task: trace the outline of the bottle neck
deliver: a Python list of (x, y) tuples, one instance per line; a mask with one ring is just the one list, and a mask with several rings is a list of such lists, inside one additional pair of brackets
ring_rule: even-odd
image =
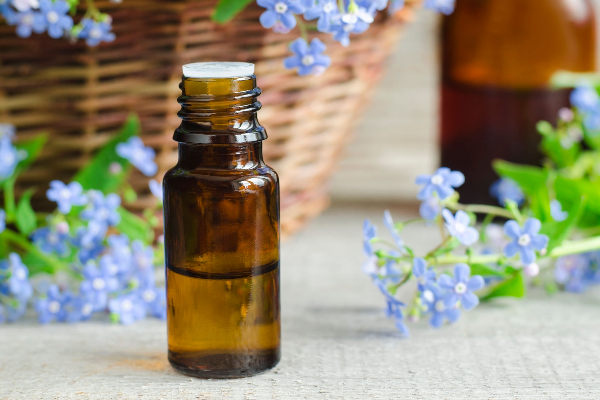
[(199, 169), (251, 169), (265, 165), (262, 155), (262, 142), (252, 142), (254, 143), (234, 144), (197, 144), (179, 143), (179, 159), (178, 163), (179, 167), (186, 170)]
[(180, 127), (175, 131), (174, 140), (185, 143), (218, 144), (248, 143), (266, 139), (266, 132), (257, 121), (257, 111), (261, 109), (261, 104), (257, 99), (261, 92), (256, 85), (256, 76), (229, 78), (190, 78), (184, 77), (180, 86), (183, 94), (177, 99), (181, 105), (181, 109), (178, 115), (182, 120)]

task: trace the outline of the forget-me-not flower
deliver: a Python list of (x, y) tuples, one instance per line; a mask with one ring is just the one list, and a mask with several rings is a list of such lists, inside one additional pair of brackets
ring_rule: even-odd
[(363, 248), (367, 256), (373, 255), (373, 250), (371, 242), (372, 239), (376, 238), (377, 234), (377, 229), (375, 225), (371, 224), (371, 223), (368, 219), (364, 221), (363, 228)]
[(111, 32), (112, 28), (111, 24), (108, 22), (96, 22), (89, 18), (83, 18), (81, 21), (83, 28), (79, 34), (79, 38), (85, 39), (88, 46), (93, 47), (97, 46), (102, 42), (111, 42), (115, 40), (115, 35)]
[(426, 260), (420, 257), (415, 257), (413, 261), (412, 273), (417, 280), (418, 287), (419, 291), (423, 291), (428, 283), (436, 281), (436, 274), (432, 267), (428, 267)]
[(556, 199), (554, 199), (550, 201), (550, 209), (551, 215), (554, 220), (558, 222), (562, 222), (568, 218), (569, 214), (567, 211), (563, 211), (561, 203)]
[[(350, 44), (350, 39), (349, 37), (351, 33), (358, 34), (365, 32), (369, 28), (369, 24), (355, 14), (350, 15), (348, 14), (341, 15), (339, 14), (332, 17), (332, 23), (330, 27), (330, 31), (333, 35), (333, 39), (346, 47)], [(360, 15), (364, 17), (364, 14)]]
[(386, 227), (389, 231), (393, 238), (394, 242), (398, 248), (402, 249), (404, 247), (404, 243), (399, 234), (397, 229), (396, 228), (390, 212), (389, 210), (385, 210), (384, 213), (383, 221)]
[(9, 276), (9, 278), (0, 284), (0, 293), (6, 296), (13, 296), (20, 302), (26, 303), (33, 293), (33, 289), (29, 280), (29, 270), (23, 263), (20, 256), (15, 253), (10, 253), (8, 260), (0, 261), (0, 277), (4, 277)]
[(80, 227), (77, 231), (75, 236), (72, 240), (73, 245), (78, 248), (78, 257), (81, 262), (85, 264), (90, 260), (97, 258), (104, 250), (103, 241), (105, 237), (108, 227), (105, 223), (101, 223), (93, 220), (89, 222), (87, 227)]
[(571, 92), (570, 97), (570, 101), (572, 105), (576, 107), (580, 110), (584, 112), (591, 113), (595, 113), (600, 106), (600, 97), (597, 91), (593, 88), (589, 86), (582, 85), (577, 87)]
[(570, 292), (581, 293), (591, 285), (600, 283), (600, 270), (599, 266), (600, 260), (600, 252), (597, 251), (589, 253), (565, 256), (558, 259), (555, 266), (554, 275), (556, 281), (564, 286), (565, 290)]
[(307, 20), (313, 20), (318, 18), (317, 29), (321, 32), (329, 33), (331, 26), (331, 20), (333, 16), (339, 14), (338, 5), (336, 0), (321, 0), (317, 1), (313, 0), (303, 1), (306, 10), (303, 17)]
[(422, 292), (420, 298), (423, 311), (426, 314), (432, 314), (429, 323), (434, 328), (440, 328), (446, 319), (451, 323), (456, 322), (460, 316), (460, 311), (457, 305), (452, 306), (448, 306), (445, 299), (446, 297), (446, 292), (433, 282), (429, 282)]
[(69, 237), (68, 232), (62, 232), (57, 229), (52, 229), (49, 227), (43, 227), (32, 232), (31, 239), (41, 250), (47, 253), (55, 253), (59, 255), (66, 255), (68, 252)]
[(284, 59), (284, 64), (285, 68), (290, 69), (298, 68), (298, 75), (303, 76), (311, 74), (317, 75), (322, 73), (325, 69), (329, 67), (331, 62), (330, 57), (322, 54), (325, 50), (325, 46), (318, 38), (314, 38), (311, 42), (309, 46), (303, 38), (298, 38), (290, 44), (290, 50), (295, 54)]
[(426, 220), (431, 221), (435, 220), (438, 215), (440, 214), (441, 210), (441, 206), (439, 198), (435, 196), (432, 196), (422, 201), (422, 202), (419, 208), (419, 212), (420, 216)]
[(56, 180), (50, 182), (50, 188), (47, 192), (47, 198), (51, 201), (57, 202), (59, 212), (63, 214), (68, 214), (71, 210), (72, 206), (82, 206), (88, 203), (88, 197), (83, 193), (83, 189), (80, 183), (76, 182), (72, 182), (67, 185), (60, 181)]
[(146, 316), (146, 306), (137, 293), (132, 293), (123, 295), (109, 301), (109, 309), (112, 314), (118, 317), (119, 322), (126, 325), (142, 319)]
[(121, 217), (118, 211), (121, 203), (121, 199), (120, 196), (114, 193), (109, 194), (105, 197), (103, 193), (99, 191), (91, 191), (89, 194), (89, 204), (87, 208), (81, 212), (80, 217), (85, 220), (94, 220), (101, 223), (105, 223), (111, 226), (116, 226), (120, 221)]
[(118, 155), (126, 159), (138, 169), (146, 176), (151, 176), (155, 175), (158, 169), (157, 165), (154, 161), (155, 156), (155, 152), (152, 148), (145, 146), (142, 140), (138, 137), (134, 136), (124, 143), (119, 143), (116, 148), (116, 151)]
[(45, 297), (39, 298), (35, 301), (34, 306), (35, 309), (38, 314), (38, 319), (41, 324), (46, 324), (53, 321), (53, 320), (62, 321), (66, 320), (67, 316), (67, 309), (63, 306), (70, 300), (71, 294), (67, 292), (65, 293), (61, 293), (57, 285), (54, 284), (49, 286), (45, 294)]
[(549, 240), (548, 236), (538, 233), (541, 228), (541, 223), (538, 219), (530, 218), (525, 221), (523, 228), (514, 220), (507, 221), (504, 226), (504, 233), (513, 240), (504, 247), (504, 254), (508, 257), (512, 257), (519, 252), (521, 262), (526, 265), (536, 262), (536, 255), (535, 250), (542, 251), (548, 244)]
[(294, 15), (299, 15), (304, 12), (304, 8), (300, 2), (296, 0), (258, 0), (257, 4), (262, 7), (268, 9), (262, 13), (259, 19), (262, 26), (268, 29), (273, 28), (278, 21), (289, 30), (293, 29), (296, 25), (296, 19)]
[(53, 2), (49, 0), (40, 0), (40, 11), (45, 20), (49, 36), (53, 38), (59, 38), (63, 36), (66, 31), (70, 30), (73, 26), (73, 20), (71, 16), (67, 15), (70, 9), (69, 4), (64, 0), (57, 0)]
[(108, 257), (111, 256), (105, 256), (101, 259), (100, 266), (91, 261), (87, 262), (83, 269), (82, 274), (85, 279), (80, 286), (80, 292), (89, 297), (95, 311), (101, 311), (107, 306), (108, 300), (108, 294), (119, 289), (119, 281), (116, 276), (118, 272), (117, 268)]
[(8, 135), (0, 137), (0, 181), (9, 178), (14, 172), (16, 167), (19, 162), (19, 154), (17, 148), (13, 146), (11, 140), (10, 136)]
[(32, 32), (38, 33), (39, 34), (44, 32), (46, 28), (46, 23), (43, 16), (40, 12), (36, 11), (28, 11), (24, 12), (18, 13), (13, 17), (11, 22), (17, 26), (16, 33), (19, 37), (23, 38), (27, 38), (31, 36)]
[(445, 302), (447, 307), (452, 307), (460, 301), (461, 306), (466, 310), (470, 310), (479, 304), (479, 298), (472, 292), (482, 289), (485, 285), (484, 280), (480, 275), (470, 276), (471, 271), (469, 265), (461, 263), (456, 265), (454, 269), (454, 277), (444, 274), (440, 275), (437, 282), (439, 287), (446, 290)]
[(383, 282), (377, 280), (374, 282), (384, 296), (386, 300), (386, 310), (385, 310), (387, 318), (393, 318), (395, 323), (396, 328), (399, 330), (404, 337), (409, 337), (409, 331), (404, 321), (404, 316), (402, 312), (402, 308), (406, 305), (400, 301), (390, 294), (388, 290), (384, 286)]
[(465, 179), (464, 175), (458, 171), (452, 171), (448, 168), (442, 167), (437, 170), (435, 174), (431, 175), (421, 175), (417, 177), (416, 184), (425, 186), (420, 191), (416, 197), (420, 200), (425, 200), (431, 197), (435, 194), (442, 200), (444, 200), (455, 192), (454, 187), (459, 187), (464, 183)]
[(38, 9), (40, 5), (38, 0), (12, 0), (12, 4), (15, 9), (22, 13), (25, 12), (29, 11), (32, 9)]
[(452, 236), (457, 238), (461, 243), (467, 246), (470, 246), (477, 242), (479, 238), (479, 232), (473, 227), (469, 226), (470, 220), (469, 216), (464, 210), (458, 210), (454, 217), (449, 210), (445, 209), (442, 212), (443, 216), (446, 221), (445, 225)]
[(523, 192), (519, 186), (512, 179), (502, 178), (491, 184), (489, 192), (491, 196), (497, 199), (502, 206), (506, 206), (506, 200), (510, 200), (516, 203), (520, 206), (525, 200), (525, 196)]
[(166, 291), (164, 287), (160, 288), (155, 287), (153, 283), (143, 285), (138, 289), (138, 293), (145, 305), (148, 313), (153, 316), (160, 319), (165, 320), (167, 308), (166, 307)]
[(433, 9), (442, 13), (446, 15), (451, 15), (454, 10), (455, 4), (455, 0), (425, 0), (423, 7)]
[(141, 273), (142, 275), (149, 274), (153, 273), (153, 269), (154, 253), (152, 246), (145, 246), (140, 240), (134, 240), (131, 247), (133, 255), (133, 264), (137, 272)]
[(161, 184), (157, 181), (153, 179), (152, 178), (149, 182), (149, 188), (151, 192), (160, 202), (161, 204), (163, 201), (163, 189)]

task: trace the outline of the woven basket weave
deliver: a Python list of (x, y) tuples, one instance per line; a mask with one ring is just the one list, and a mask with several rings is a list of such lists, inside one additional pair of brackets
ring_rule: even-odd
[[(277, 170), (281, 179), (282, 207), (282, 235), (286, 237), (327, 206), (327, 183), (346, 140), (381, 74), (384, 62), (393, 49), (403, 23), (412, 14), (410, 5), (394, 18), (383, 15), (363, 34), (353, 36), (351, 45), (346, 48), (332, 41), (329, 35), (318, 36), (327, 44), (333, 65), (320, 77), (301, 77), (283, 68), (282, 59), (289, 55), (288, 45), (298, 34), (277, 34), (262, 28), (257, 21), (262, 9), (255, 5), (250, 6), (230, 23), (220, 26), (210, 21), (210, 14), (217, 0), (127, 0), (119, 5), (105, 1), (97, 2), (99, 7), (113, 17), (113, 25), (117, 38), (115, 42), (88, 49), (83, 42), (74, 44), (48, 38), (46, 34), (25, 40), (15, 36), (14, 27), (0, 26), (0, 122), (15, 123), (22, 140), (43, 131), (50, 134), (49, 144), (38, 162), (22, 179), (23, 188), (35, 184), (44, 189), (51, 179), (68, 180), (120, 127), (130, 112), (138, 113), (142, 123), (143, 140), (157, 151), (157, 160), (160, 175), (176, 163), (176, 144), (172, 139), (173, 130), (179, 125), (177, 97), (180, 93), (181, 65), (189, 62), (230, 60), (255, 62), (259, 85), (264, 92), (260, 99), (264, 106), (258, 117), (270, 136), (263, 146), (266, 161)], [(147, 190), (147, 180), (139, 174), (132, 178), (133, 187)], [(151, 198), (142, 196), (134, 208), (143, 206)]]

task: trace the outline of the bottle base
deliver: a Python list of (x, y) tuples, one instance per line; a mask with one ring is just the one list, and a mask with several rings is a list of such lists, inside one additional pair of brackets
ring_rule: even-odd
[(278, 348), (277, 350), (261, 351), (252, 353), (234, 354), (230, 353), (210, 354), (211, 355), (187, 353), (185, 354), (169, 351), (168, 358), (171, 365), (174, 369), (183, 374), (188, 376), (205, 379), (232, 379), (248, 377), (268, 371), (277, 365), (280, 360), (280, 352)]

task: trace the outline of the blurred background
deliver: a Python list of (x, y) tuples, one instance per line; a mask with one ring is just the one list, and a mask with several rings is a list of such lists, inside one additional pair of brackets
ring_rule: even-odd
[[(358, 127), (344, 155), (332, 182), (332, 198), (339, 202), (392, 202), (415, 205), (418, 186), (413, 183), (417, 174), (432, 173), (440, 164), (440, 144), (438, 139), (440, 124), (441, 38), (441, 25), (444, 17), (421, 8), (416, 14), (413, 22), (407, 25), (402, 37), (388, 63), (388, 69), (361, 123)], [(597, 19), (600, 15), (600, 0), (592, 0)], [(597, 66), (600, 59), (597, 51), (596, 56)], [(567, 0), (563, 3), (578, 3)]]

